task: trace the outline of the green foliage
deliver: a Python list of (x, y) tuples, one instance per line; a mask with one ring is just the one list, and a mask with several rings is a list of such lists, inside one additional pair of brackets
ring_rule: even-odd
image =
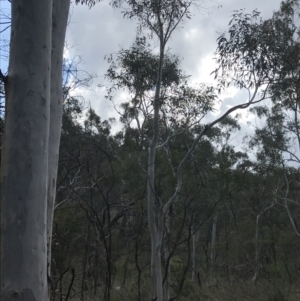
[(130, 8), (129, 10), (124, 10), (123, 13), (124, 17), (137, 19), (139, 23), (137, 30), (138, 34), (144, 34), (145, 30), (149, 30), (149, 36), (156, 35), (162, 43), (163, 47), (165, 46), (170, 37), (172, 33), (176, 28), (180, 22), (186, 18), (191, 19), (191, 7), (194, 3), (194, 1), (188, 0), (183, 1), (179, 0), (167, 1), (129, 0), (113, 0), (112, 5), (116, 7), (121, 7), (122, 3), (126, 3)]
[[(257, 11), (247, 15), (242, 11), (236, 11), (230, 24), (229, 36), (224, 35), (218, 40), (217, 59), (220, 67), (216, 72), (221, 88), (229, 83), (229, 76), (235, 75), (237, 86), (251, 89), (256, 85), (266, 84), (262, 92), (273, 100), (271, 107), (259, 106), (251, 111), (267, 122), (263, 128), (257, 128), (248, 145), (256, 155), (256, 161), (252, 160), (248, 150), (238, 151), (231, 145), (232, 134), (240, 130), (238, 120), (228, 116), (205, 134), (187, 158), (182, 174), (183, 184), (177, 200), (168, 213), (161, 259), (164, 280), (170, 266), (170, 296), (179, 300), (274, 300), (297, 300), (296, 287), (299, 279), (298, 239), (287, 213), (288, 207), (296, 227), (299, 213), (299, 170), (285, 165), (287, 152), (297, 162), (297, 153), (292, 151), (297, 137), (298, 117), (298, 47), (292, 15), (298, 13), (298, 1), (284, 1), (279, 12), (268, 20), (261, 20)], [(111, 82), (107, 97), (112, 100), (116, 91), (124, 89), (128, 92), (128, 100), (119, 107), (123, 129), (114, 135), (110, 132), (113, 120), (102, 120), (92, 108), (84, 110), (79, 100), (71, 97), (65, 100), (59, 167), (57, 200), (53, 244), (53, 300), (62, 300), (70, 282), (71, 269), (76, 268), (72, 300), (151, 300), (150, 256), (151, 250), (147, 216), (146, 175), (149, 140), (152, 136), (153, 103), (159, 57), (152, 52), (145, 39), (140, 37), (130, 48), (108, 58), (110, 66), (106, 76)], [(206, 128), (200, 121), (212, 110), (216, 96), (213, 88), (202, 85), (191, 87), (187, 78), (180, 69), (178, 57), (167, 53), (163, 65), (160, 105), (159, 143), (156, 154), (155, 196), (164, 202), (172, 196), (179, 164), (197, 137)], [(179, 2), (162, 4), (141, 2), (128, 2), (133, 8), (130, 17), (137, 17), (143, 26), (157, 30), (153, 17), (159, 12), (178, 13), (173, 20), (179, 20), (182, 10), (176, 8)], [(216, 240), (213, 244), (213, 228), (216, 227)], [(166, 245), (169, 256), (165, 258)]]
[[(216, 290), (221, 291), (223, 300), (257, 300), (259, 295), (265, 298), (279, 298), (280, 294), (272, 289), (274, 283), (286, 297), (287, 285), (293, 285), (298, 279), (297, 243), (288, 218), (280, 203), (263, 214), (260, 220), (258, 241), (261, 267), (257, 284), (257, 290), (249, 291), (249, 282), (252, 278), (254, 265), (256, 217), (269, 205), (274, 196), (274, 190), (281, 178), (282, 172), (281, 168), (265, 170), (261, 167), (255, 171), (239, 168), (248, 160), (247, 154), (235, 151), (229, 143), (226, 132), (239, 128), (234, 120), (228, 119), (200, 142), (189, 159), (183, 174), (184, 184), (179, 200), (172, 210), (170, 221), (172, 230), (169, 235), (170, 264), (172, 289), (171, 296), (179, 295), (178, 300), (217, 300)], [(140, 300), (150, 298), (150, 244), (146, 216), (147, 212), (145, 182), (146, 177), (140, 165), (146, 164), (147, 149), (139, 149), (140, 163), (137, 159), (137, 141), (139, 134), (135, 128), (126, 128), (115, 136), (111, 136), (109, 122), (102, 121), (92, 110), (87, 111), (82, 127), (71, 117), (76, 115), (69, 105), (66, 109), (67, 115), (62, 137), (57, 200), (58, 207), (56, 211), (53, 243), (54, 269), (54, 282), (57, 289), (61, 280), (63, 290), (67, 291), (70, 280), (69, 268), (75, 267), (76, 277), (73, 287), (91, 299), (105, 296), (111, 300), (128, 300), (137, 299), (140, 293)], [(162, 149), (157, 152), (157, 195), (163, 199), (170, 197), (175, 183), (172, 168), (176, 167), (187, 146), (193, 139), (194, 132), (190, 131), (170, 141), (168, 146), (172, 155)], [(211, 265), (210, 257), (212, 228), (211, 217), (218, 213), (215, 267), (215, 280), (209, 281)], [(196, 246), (198, 278), (191, 282), (191, 241), (189, 237), (191, 222), (197, 234)], [(289, 196), (297, 198), (299, 187), (291, 182)], [(287, 174), (290, 179), (298, 179), (296, 170), (290, 169)], [(300, 209), (295, 205), (291, 209), (295, 215)], [(58, 299), (59, 293), (55, 292), (53, 301)], [(291, 292), (287, 300), (294, 300)]]

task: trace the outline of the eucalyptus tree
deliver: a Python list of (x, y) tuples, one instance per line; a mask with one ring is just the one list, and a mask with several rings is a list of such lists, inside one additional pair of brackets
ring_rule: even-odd
[[(286, 168), (287, 174), (282, 173), (281, 182), (284, 187), (287, 183), (288, 169), (287, 165), (299, 166), (300, 160), (299, 152), (300, 146), (299, 114), (300, 88), (299, 83), (300, 67), (299, 63), (300, 57), (300, 45), (299, 26), (297, 23), (297, 19), (300, 13), (300, 4), (298, 0), (287, 0), (282, 2), (279, 10), (275, 12), (271, 18), (264, 20), (258, 18), (258, 13), (255, 12), (245, 20), (244, 24), (234, 21), (238, 29), (248, 28), (248, 32), (245, 30), (240, 30), (239, 39), (236, 39), (236, 44), (242, 51), (255, 53), (256, 57), (252, 62), (257, 72), (258, 81), (263, 79), (267, 86), (266, 93), (272, 102), (267, 105), (255, 108), (251, 111), (266, 122), (262, 128), (256, 128), (255, 133), (251, 139), (249, 145), (256, 153), (258, 163), (263, 165), (267, 169), (271, 169)], [(284, 197), (279, 193), (277, 200), (285, 209), (295, 230), (291, 213), (289, 209), (287, 200), (288, 196)], [(279, 191), (277, 185), (275, 185), (274, 190), (275, 196)]]
[(162, 295), (162, 279), (160, 254), (163, 240), (163, 222), (166, 214), (174, 201), (170, 202), (167, 209), (163, 203), (155, 186), (155, 175), (154, 170), (156, 152), (160, 149), (166, 151), (174, 178), (175, 174), (173, 163), (169, 155), (168, 142), (182, 134), (199, 122), (205, 113), (211, 109), (215, 96), (212, 88), (203, 86), (197, 89), (188, 86), (186, 78), (179, 69), (179, 61), (177, 57), (164, 52), (164, 64), (161, 71), (159, 89), (159, 103), (155, 101), (157, 94), (157, 70), (153, 66), (158, 66), (162, 55), (154, 55), (149, 49), (144, 38), (138, 38), (135, 44), (128, 50), (121, 50), (118, 55), (109, 57), (110, 67), (106, 75), (113, 83), (109, 90), (108, 98), (113, 97), (113, 90), (124, 87), (131, 95), (130, 101), (122, 105), (121, 119), (127, 128), (133, 131), (133, 124), (137, 124), (138, 134), (136, 141), (136, 147), (139, 158), (144, 147), (148, 147), (148, 161), (145, 168), (141, 160), (141, 165), (144, 169), (147, 176), (148, 218), (152, 247), (151, 270), (153, 282), (154, 296)]
[[(50, 278), (50, 268), (52, 223), (55, 197), (58, 154), (61, 126), (63, 97), (62, 92), (62, 61), (65, 36), (70, 4), (70, 0), (31, 0), (26, 2), (18, 0), (11, 2), (11, 31), (8, 76), (0, 75), (5, 84), (6, 110), (1, 170), (1, 278), (0, 282), (1, 290), (1, 300), (9, 300), (13, 298), (23, 300), (48, 300), (48, 282)], [(96, 1), (80, 1), (92, 5)]]
[[(187, 80), (176, 65), (172, 64), (171, 56), (166, 53), (166, 45), (172, 33), (184, 17), (190, 17), (191, 2), (163, 1), (159, 2), (127, 1), (131, 8), (124, 14), (130, 18), (135, 17), (140, 21), (139, 29), (145, 28), (149, 29), (152, 35), (156, 35), (159, 41), (159, 54), (155, 57), (145, 46), (145, 38), (138, 38), (136, 44), (129, 50), (121, 50), (119, 56), (109, 58), (111, 65), (107, 75), (114, 84), (110, 92), (115, 89), (126, 89), (130, 93), (131, 101), (122, 105), (123, 110), (121, 118), (128, 128), (135, 122), (140, 134), (139, 142), (143, 141), (143, 147), (148, 147), (148, 158), (145, 172), (147, 183), (148, 219), (151, 241), (151, 270), (153, 290), (153, 297), (163, 301), (163, 282), (161, 268), (161, 254), (164, 231), (164, 221), (168, 212), (180, 195), (183, 182), (182, 174), (184, 165), (189, 157), (193, 154), (196, 146), (210, 130), (214, 126), (223, 120), (231, 113), (239, 109), (244, 109), (265, 99), (268, 83), (266, 86), (267, 73), (257, 79), (258, 71), (253, 63), (258, 53), (242, 51), (243, 43), (237, 44), (236, 42), (242, 34), (237, 26), (231, 25), (229, 39), (223, 34), (218, 40), (218, 47), (216, 53), (217, 62), (219, 66), (215, 71), (216, 79), (218, 80), (220, 92), (227, 86), (232, 84), (239, 88), (247, 90), (249, 97), (247, 102), (234, 106), (212, 122), (207, 124), (201, 124), (203, 117), (213, 109), (213, 104), (217, 97), (213, 88), (202, 86), (198, 89), (189, 87)], [(165, 202), (161, 199), (155, 186), (156, 157), (158, 150), (168, 150), (168, 143), (191, 128), (195, 128), (194, 137), (187, 150), (179, 161), (174, 171), (175, 188)], [(242, 14), (236, 14), (236, 23), (243, 25), (249, 16)], [(164, 81), (164, 69), (174, 76), (168, 81), (167, 75)], [(247, 31), (250, 26), (241, 29)], [(155, 72), (149, 70), (155, 66)], [(165, 293), (165, 299), (170, 298)], [(172, 66), (173, 70), (167, 66)]]
[(138, 18), (140, 30), (147, 29), (158, 38), (159, 44), (159, 58), (157, 68), (157, 74), (155, 82), (155, 93), (153, 101), (153, 108), (152, 135), (150, 142), (148, 155), (147, 178), (148, 221), (151, 240), (151, 272), (153, 284), (153, 297), (159, 301), (163, 301), (163, 289), (160, 254), (161, 250), (163, 235), (163, 220), (165, 213), (169, 210), (163, 211), (163, 205), (161, 201), (157, 199), (155, 189), (155, 157), (159, 140), (160, 126), (160, 115), (162, 102), (161, 93), (162, 76), (166, 46), (172, 34), (179, 24), (186, 18), (190, 18), (190, 10), (193, 0), (177, 1), (179, 0), (165, 1), (160, 1), (130, 0), (126, 2), (130, 5), (130, 10), (124, 14), (130, 18)]
[[(298, 194), (298, 174), (291, 165), (298, 167), (300, 162), (299, 107), (300, 93), (299, 78), (300, 70), (299, 66), (300, 50), (299, 26), (297, 22), (300, 12), (300, 4), (298, 0), (287, 0), (282, 2), (279, 10), (274, 13), (272, 17), (266, 20), (259, 18), (259, 13), (254, 11), (252, 15), (246, 15), (245, 19), (243, 12), (238, 12), (233, 16), (231, 33), (239, 32), (235, 40), (234, 48), (238, 51), (254, 54), (252, 61), (244, 63), (252, 64), (256, 72), (257, 79), (265, 84), (265, 94), (272, 100), (267, 105), (254, 108), (252, 112), (266, 122), (262, 128), (256, 128), (254, 134), (249, 141), (249, 146), (255, 151), (257, 160), (256, 169), (269, 177), (268, 181), (271, 192), (269, 203), (256, 212), (255, 249), (255, 273), (252, 280), (256, 282), (261, 264), (260, 256), (259, 235), (260, 229), (259, 225), (262, 215), (274, 208), (284, 210), (296, 236), (300, 236), (294, 216), (299, 209)], [(247, 77), (246, 82), (250, 83), (251, 78)], [(220, 40), (222, 46), (227, 45)]]
[[(257, 114), (259, 118), (265, 118), (265, 126), (262, 128), (257, 128), (252, 144), (259, 143), (264, 147), (257, 150), (258, 160), (263, 160), (264, 157), (280, 164), (288, 158), (288, 161), (300, 164), (298, 152), (300, 148), (299, 121), (299, 104), (300, 96), (299, 75), (300, 70), (299, 66), (300, 50), (299, 28), (295, 21), (295, 17), (300, 13), (299, 1), (294, 1), (288, 0), (281, 3), (280, 9), (274, 13), (273, 17), (267, 20), (261, 20), (254, 25), (257, 30), (260, 41), (255, 47), (260, 50), (260, 62), (256, 65), (262, 74), (268, 74), (269, 88), (267, 92), (272, 100), (271, 106), (263, 106), (253, 109), (253, 112)], [(245, 51), (249, 50), (254, 46), (245, 45)]]

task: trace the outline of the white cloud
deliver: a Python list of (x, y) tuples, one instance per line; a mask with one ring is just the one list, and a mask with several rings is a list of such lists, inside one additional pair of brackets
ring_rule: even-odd
[[(97, 73), (99, 77), (94, 82), (92, 89), (94, 93), (90, 91), (83, 92), (86, 99), (91, 102), (97, 113), (104, 119), (114, 116), (118, 118), (118, 114), (114, 112), (113, 104), (104, 98), (106, 92), (97, 88), (98, 84), (107, 84), (104, 77), (109, 64), (103, 60), (105, 55), (118, 52), (121, 48), (127, 48), (134, 42), (136, 23), (123, 17), (120, 9), (114, 9), (106, 2), (100, 2), (90, 9), (85, 6), (73, 6), (71, 22), (68, 28), (67, 37), (68, 43), (74, 46), (85, 62), (82, 68), (91, 73)], [(218, 0), (218, 2), (205, 0), (200, 5), (208, 9), (195, 9), (193, 19), (185, 21), (182, 27), (175, 31), (168, 45), (172, 52), (180, 56), (183, 71), (190, 76), (193, 84), (201, 82), (213, 83), (213, 75), (209, 74), (214, 70), (215, 66), (213, 55), (216, 48), (216, 40), (221, 33), (228, 30), (228, 24), (234, 11), (244, 7), (248, 13), (256, 8), (262, 12), (262, 18), (270, 17), (274, 10), (278, 10), (281, 0), (270, 0), (266, 1), (256, 0)], [(247, 100), (247, 94), (230, 87), (221, 97), (222, 102), (216, 104), (216, 110), (214, 116), (237, 104)], [(126, 100), (126, 94), (119, 94), (116, 103)], [(251, 121), (252, 117), (242, 112), (244, 122)], [(213, 8), (218, 4), (222, 6), (217, 9)]]

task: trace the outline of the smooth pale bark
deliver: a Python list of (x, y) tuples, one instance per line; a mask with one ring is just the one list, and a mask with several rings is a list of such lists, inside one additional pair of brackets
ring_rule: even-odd
[(1, 301), (16, 300), (44, 301), (48, 299), (47, 276), (46, 218), (47, 210), (47, 178), (50, 105), (51, 30), (52, 2), (48, 0), (12, 0), (12, 12), (11, 35), (8, 80), (6, 87), (6, 114), (3, 153), (1, 171), (1, 295)]
[(52, 225), (55, 199), (59, 144), (60, 138), (63, 100), (62, 91), (62, 64), (65, 35), (70, 4), (70, 0), (32, 0), (28, 1), (14, 0), (12, 4), (12, 23), (10, 57), (8, 77), (8, 83), (6, 87), (6, 119), (2, 165), (1, 218), (1, 234), (2, 238), (1, 247), (1, 300), (48, 300), (47, 277), (47, 265), (50, 270)]
[[(148, 168), (147, 172), (148, 176), (147, 181), (148, 212), (148, 220), (151, 242), (151, 270), (153, 293), (153, 299), (157, 299), (157, 301), (163, 301), (163, 296), (162, 280), (161, 261), (160, 255), (163, 233), (163, 228), (162, 224), (163, 222), (162, 205), (156, 197), (154, 188), (155, 172), (155, 168), (156, 146), (157, 146), (160, 129), (159, 125), (160, 99), (160, 94), (164, 54), (164, 48), (163, 43), (161, 40), (160, 49), (160, 57), (157, 76), (156, 87), (154, 102), (153, 136), (150, 143), (148, 158)], [(155, 210), (159, 210), (159, 214), (156, 214)]]
[(266, 211), (271, 209), (274, 205), (274, 203), (272, 203), (269, 207), (265, 208), (261, 213), (257, 215), (256, 219), (256, 223), (255, 240), (255, 273), (252, 279), (252, 283), (255, 283), (257, 279), (259, 274), (260, 266), (259, 251), (260, 253), (259, 246), (259, 222), (260, 218)]
[(51, 275), (51, 253), (52, 231), (54, 210), (56, 193), (56, 185), (60, 140), (63, 109), (62, 75), (63, 54), (66, 30), (70, 5), (70, 0), (53, 0), (52, 19), (52, 41), (51, 64), (51, 86), (50, 119), (49, 141), (48, 158), (48, 182), (47, 205), (47, 259), (48, 275)]
[(252, 279), (252, 282), (255, 283), (258, 277), (260, 267), (259, 256), (259, 244), (258, 240), (259, 236), (259, 219), (261, 215), (260, 213), (256, 218), (256, 223), (255, 240), (255, 273)]
[[(255, 100), (260, 85), (256, 85), (252, 95), (246, 103), (237, 105), (229, 109), (221, 116), (212, 122), (204, 126), (203, 130), (198, 135), (185, 155), (179, 164), (177, 171), (177, 183), (174, 193), (164, 206), (160, 199), (156, 196), (154, 187), (155, 171), (155, 161), (156, 149), (158, 142), (159, 131), (160, 93), (161, 80), (157, 81), (154, 103), (153, 136), (150, 142), (148, 158), (147, 183), (148, 211), (148, 222), (151, 240), (151, 270), (153, 294), (152, 298), (158, 301), (163, 301), (163, 291), (162, 282), (158, 279), (162, 279), (160, 255), (163, 233), (163, 226), (160, 231), (158, 224), (163, 222), (164, 217), (178, 198), (181, 190), (183, 181), (182, 174), (183, 166), (199, 142), (209, 130), (224, 119), (233, 112), (239, 109), (245, 109), (254, 104), (261, 102), (265, 98), (264, 94), (260, 99)], [(158, 72), (158, 79), (161, 79), (164, 54), (164, 47), (161, 46), (160, 53), (160, 60)], [(162, 41), (160, 41), (160, 45), (164, 45)]]

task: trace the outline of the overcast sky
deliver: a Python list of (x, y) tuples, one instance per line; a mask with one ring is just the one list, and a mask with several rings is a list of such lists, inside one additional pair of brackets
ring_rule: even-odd
[[(67, 45), (72, 49), (67, 53), (71, 57), (78, 55), (82, 58), (81, 69), (98, 76), (94, 81), (91, 89), (80, 91), (85, 99), (86, 103), (90, 103), (103, 120), (112, 117), (119, 118), (111, 103), (105, 99), (105, 88), (97, 87), (106, 83), (104, 77), (109, 64), (103, 59), (105, 55), (118, 52), (122, 48), (129, 48), (135, 39), (136, 31), (136, 23), (123, 17), (120, 9), (113, 9), (106, 0), (96, 4), (91, 10), (86, 5), (77, 5), (71, 4), (71, 15), (66, 37)], [(184, 22), (180, 29), (175, 31), (167, 46), (172, 52), (181, 58), (181, 66), (186, 75), (191, 75), (192, 82), (214, 82), (210, 74), (214, 68), (213, 54), (216, 49), (216, 40), (220, 34), (228, 30), (228, 24), (234, 10), (244, 9), (250, 13), (255, 9), (261, 12), (263, 18), (271, 17), (272, 13), (279, 8), (281, 0), (220, 0), (216, 1), (208, 0), (198, 0), (197, 4), (201, 4), (202, 9), (193, 9), (193, 18)], [(218, 105), (221, 113), (229, 107), (246, 100), (246, 94), (232, 89), (220, 97), (224, 101)], [(241, 122), (242, 130), (239, 136), (243, 136), (249, 128), (245, 123)], [(118, 102), (126, 101), (124, 93), (119, 96)], [(2, 10), (7, 7), (7, 2), (0, 2)], [(3, 69), (6, 62), (1, 61)]]
[[(97, 74), (98, 78), (94, 80), (93, 87), (90, 91), (85, 91), (84, 94), (86, 101), (90, 102), (98, 114), (104, 119), (117, 115), (111, 103), (104, 99), (105, 90), (96, 87), (100, 84), (106, 84), (103, 77), (109, 65), (104, 61), (104, 56), (108, 54), (117, 52), (122, 48), (130, 47), (135, 37), (135, 30), (136, 26), (135, 22), (122, 17), (121, 9), (114, 9), (109, 5), (108, 1), (104, 1), (89, 9), (85, 6), (72, 6), (70, 22), (67, 33), (67, 39), (68, 45), (72, 46), (72, 56), (75, 52), (82, 57), (83, 61), (81, 68), (93, 74)], [(243, 9), (250, 13), (256, 8), (260, 11), (263, 18), (270, 17), (274, 10), (278, 10), (281, 0), (226, 0), (212, 1), (206, 0), (201, 2), (203, 9), (193, 9), (194, 15), (191, 20), (187, 20), (183, 25), (181, 29), (174, 32), (172, 38), (168, 44), (172, 53), (179, 55), (181, 62), (182, 69), (186, 74), (191, 75), (192, 82), (212, 82), (213, 80), (210, 74), (214, 68), (213, 54), (216, 48), (216, 40), (220, 33), (228, 30), (228, 24), (234, 10)], [(220, 108), (222, 112), (230, 105), (236, 104), (244, 100), (245, 94), (241, 92), (237, 94), (232, 90), (221, 97), (224, 101)]]

